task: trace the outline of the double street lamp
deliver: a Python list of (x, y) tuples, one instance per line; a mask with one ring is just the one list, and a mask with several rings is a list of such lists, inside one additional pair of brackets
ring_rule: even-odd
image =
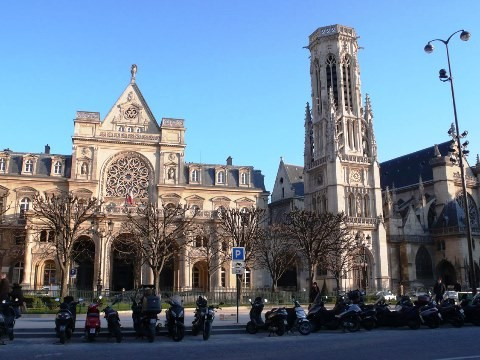
[(450, 82), (451, 91), (454, 113), (455, 127), (452, 126), (448, 133), (452, 138), (452, 145), (456, 142), (456, 146), (458, 151), (458, 157), (452, 156), (451, 161), (459, 164), (461, 178), (463, 202), (466, 222), (469, 265), (469, 281), (472, 289), (472, 293), (476, 295), (476, 277), (473, 258), (473, 240), (471, 232), (470, 214), (469, 209), (464, 166), (463, 157), (469, 154), (466, 148), (468, 141), (461, 144), (461, 139), (467, 135), (467, 131), (460, 133), (457, 114), (452, 72), (449, 54), (449, 49), (448, 44), (451, 38), (456, 34), (460, 33), (460, 39), (463, 41), (468, 41), (471, 35), (469, 32), (462, 29), (455, 32), (448, 37), (447, 40), (438, 39), (434, 39), (428, 42), (424, 49), (425, 52), (432, 53), (434, 49), (432, 43), (436, 41), (443, 43), (445, 45), (448, 64), (448, 72), (444, 69), (439, 70), (439, 79), (443, 82)]

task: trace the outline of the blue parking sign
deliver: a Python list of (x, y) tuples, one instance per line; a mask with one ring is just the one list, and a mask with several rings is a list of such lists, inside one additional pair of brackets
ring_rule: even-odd
[(76, 278), (77, 272), (77, 268), (71, 268), (70, 271), (70, 277), (72, 278)]
[(232, 250), (232, 260), (235, 261), (244, 261), (245, 259), (245, 248), (243, 247), (233, 247)]

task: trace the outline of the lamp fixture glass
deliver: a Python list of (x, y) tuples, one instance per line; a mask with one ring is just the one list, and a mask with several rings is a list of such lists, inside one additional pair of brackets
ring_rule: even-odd
[(470, 39), (471, 35), (468, 31), (463, 30), (461, 34), (460, 35), (460, 39), (464, 41), (468, 41)]
[(424, 48), (424, 51), (427, 53), (432, 53), (434, 49), (433, 44), (432, 46), (429, 42)]

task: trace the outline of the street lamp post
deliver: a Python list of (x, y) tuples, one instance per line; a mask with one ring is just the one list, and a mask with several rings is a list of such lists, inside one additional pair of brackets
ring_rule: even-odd
[(464, 137), (468, 134), (466, 131), (461, 134), (459, 129), (453, 81), (453, 77), (450, 60), (448, 44), (450, 40), (455, 34), (460, 33), (460, 39), (467, 42), (471, 36), (469, 32), (462, 29), (451, 34), (446, 40), (438, 39), (434, 39), (428, 42), (424, 49), (425, 52), (432, 53), (434, 49), (432, 42), (439, 41), (445, 45), (447, 57), (449, 74), (444, 68), (439, 71), (439, 77), (442, 82), (450, 81), (454, 114), (455, 128), (451, 128), (448, 133), (452, 137), (452, 141), (457, 142), (458, 154), (458, 159), (454, 157), (451, 158), (452, 162), (458, 162), (460, 168), (462, 188), (464, 200), (464, 208), (466, 221), (469, 264), (469, 279), (473, 294), (476, 294), (476, 277), (473, 259), (472, 242), (470, 216), (468, 204), (468, 199), (464, 167), (463, 156), (468, 154), (468, 150), (463, 149), (469, 144), (466, 141), (462, 146), (460, 139)]
[[(357, 233), (355, 237), (358, 247), (362, 247), (361, 258), (361, 275), (359, 278), (359, 282), (358, 287), (360, 288), (364, 288), (365, 292), (368, 285), (367, 267), (367, 263), (366, 250), (367, 244), (370, 240), (371, 238), (369, 234), (365, 239), (362, 234), (361, 235)], [(366, 240), (367, 242), (364, 241)]]

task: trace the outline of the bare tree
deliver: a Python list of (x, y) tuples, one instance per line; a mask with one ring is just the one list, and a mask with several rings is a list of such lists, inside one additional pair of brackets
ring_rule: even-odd
[(228, 244), (219, 237), (218, 237), (213, 224), (200, 224), (194, 227), (193, 233), (193, 238), (190, 245), (189, 258), (192, 261), (199, 259), (205, 261), (207, 270), (207, 291), (211, 291), (211, 277), (216, 272), (229, 260)]
[(294, 240), (298, 252), (306, 262), (309, 276), (309, 286), (312, 287), (315, 268), (319, 265), (321, 261), (325, 260), (330, 252), (331, 242), (331, 233), (335, 232), (343, 224), (344, 218), (343, 213), (333, 214), (328, 212), (319, 214), (315, 212), (300, 210), (296, 210), (289, 213), (286, 218), (285, 227), (287, 235)]
[(330, 234), (330, 239), (329, 252), (325, 258), (322, 265), (328, 272), (329, 270), (334, 277), (336, 282), (337, 295), (341, 288), (341, 280), (342, 274), (347, 273), (352, 269), (355, 264), (355, 259), (357, 255), (357, 243), (351, 231), (347, 228), (346, 217), (341, 213), (343, 217), (336, 228)]
[(61, 193), (42, 196), (39, 194), (33, 195), (32, 210), (34, 214), (33, 221), (40, 224), (39, 228), (46, 229), (53, 231), (54, 235), (48, 245), (52, 248), (55, 255), (61, 271), (61, 297), (66, 296), (68, 291), (69, 267), (76, 253), (74, 246), (75, 242), (79, 236), (86, 233), (89, 229), (81, 225), (93, 218), (100, 208), (101, 204), (96, 198), (80, 198), (69, 192), (59, 192)]
[(282, 276), (295, 261), (296, 251), (293, 243), (289, 239), (283, 226), (278, 224), (268, 226), (268, 228), (261, 232), (256, 245), (257, 253), (256, 261), (259, 267), (266, 269), (269, 273), (272, 280), (272, 293), (277, 290), (278, 281)]
[[(114, 243), (115, 249), (120, 252), (125, 252), (125, 248), (137, 255), (143, 262), (149, 266), (153, 273), (155, 290), (160, 291), (160, 275), (167, 264), (178, 254), (180, 249), (185, 245), (184, 239), (188, 237), (196, 212), (180, 206), (173, 206), (166, 204), (159, 205), (154, 202), (147, 201), (142, 203), (134, 210), (127, 213), (127, 219), (122, 225), (123, 229), (132, 236), (119, 238)], [(190, 212), (192, 216), (188, 218), (186, 212)]]

